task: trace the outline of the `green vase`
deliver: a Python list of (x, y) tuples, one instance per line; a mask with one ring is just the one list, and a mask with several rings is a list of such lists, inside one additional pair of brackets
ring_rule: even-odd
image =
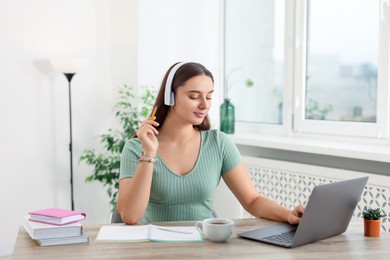
[(235, 130), (235, 109), (234, 105), (230, 102), (230, 99), (225, 99), (223, 104), (221, 105), (220, 110), (220, 130), (225, 133), (229, 134), (233, 134)]

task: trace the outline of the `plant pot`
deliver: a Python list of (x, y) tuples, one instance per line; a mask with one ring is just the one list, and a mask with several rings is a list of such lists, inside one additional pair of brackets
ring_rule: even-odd
[(381, 220), (372, 220), (364, 219), (364, 235), (370, 237), (380, 237), (381, 225)]

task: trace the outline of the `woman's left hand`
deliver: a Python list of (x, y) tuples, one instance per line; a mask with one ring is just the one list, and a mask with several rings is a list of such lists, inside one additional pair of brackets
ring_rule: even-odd
[(298, 205), (298, 206), (294, 208), (294, 209), (289, 212), (288, 217), (288, 222), (291, 224), (299, 224), (300, 222), (305, 209), (302, 205)]

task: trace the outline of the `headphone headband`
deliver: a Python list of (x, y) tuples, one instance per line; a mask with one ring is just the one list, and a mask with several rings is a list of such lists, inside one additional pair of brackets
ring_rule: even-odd
[(185, 64), (185, 62), (181, 62), (177, 64), (170, 70), (168, 77), (167, 78), (167, 79), (165, 87), (164, 104), (169, 106), (173, 106), (175, 102), (174, 101), (174, 94), (172, 90), (172, 82), (175, 75), (177, 71), (181, 66)]

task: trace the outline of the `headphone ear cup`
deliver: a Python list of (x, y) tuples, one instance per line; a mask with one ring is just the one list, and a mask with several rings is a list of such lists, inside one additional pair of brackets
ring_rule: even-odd
[(170, 102), (171, 100), (170, 105), (173, 106), (174, 106), (175, 102), (174, 96), (174, 92), (171, 92), (171, 97)]

